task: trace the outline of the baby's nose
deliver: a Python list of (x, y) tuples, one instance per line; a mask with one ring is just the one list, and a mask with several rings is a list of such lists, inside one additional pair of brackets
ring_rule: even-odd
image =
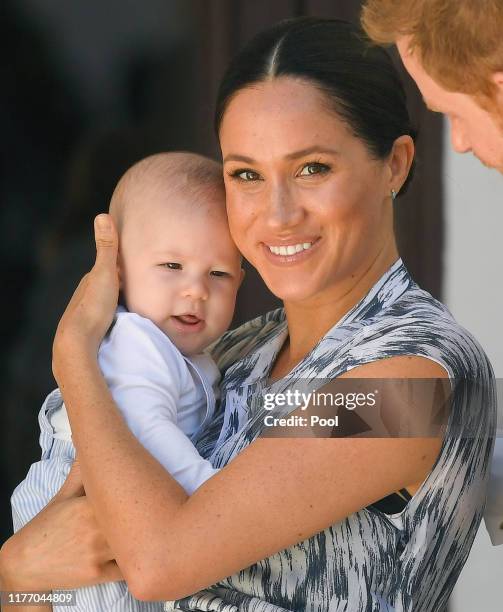
[(189, 279), (182, 292), (183, 297), (190, 298), (196, 300), (207, 300), (209, 296), (208, 286), (206, 280), (200, 277), (195, 277), (190, 279)]

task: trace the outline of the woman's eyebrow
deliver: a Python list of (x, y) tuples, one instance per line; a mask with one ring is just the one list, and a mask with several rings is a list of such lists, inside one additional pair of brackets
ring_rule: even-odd
[(293, 152), (285, 156), (285, 159), (291, 160), (303, 157), (315, 153), (323, 153), (333, 155), (337, 155), (340, 153), (336, 150), (331, 148), (315, 145), (304, 149)]
[[(315, 153), (323, 153), (333, 155), (338, 155), (340, 151), (330, 148), (316, 145), (290, 153), (284, 156), (284, 159), (289, 160), (297, 159)], [(223, 162), (225, 163), (229, 161), (237, 161), (251, 164), (258, 163), (254, 159), (247, 156), (235, 154), (229, 154), (223, 158)]]
[(235, 154), (229, 154), (223, 158), (223, 163), (225, 163), (229, 161), (238, 161), (251, 164), (256, 162), (251, 158), (246, 156)]

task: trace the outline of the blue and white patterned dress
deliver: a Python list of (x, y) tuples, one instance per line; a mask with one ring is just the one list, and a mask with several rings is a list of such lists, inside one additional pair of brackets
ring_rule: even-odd
[[(485, 490), (495, 431), (495, 396), (491, 366), (477, 342), (455, 322), (446, 308), (414, 283), (399, 259), (358, 304), (349, 311), (285, 379), (273, 383), (268, 389), (277, 393), (297, 380), (314, 379), (332, 379), (358, 366), (384, 358), (402, 355), (424, 356), (440, 364), (447, 370), (452, 383), (473, 381), (479, 384), (461, 385), (455, 393), (446, 433), (439, 456), (428, 477), (402, 511), (389, 516), (373, 506), (361, 510), (312, 537), (251, 566), (192, 596), (165, 604), (165, 610), (232, 612), (372, 612), (376, 611), (413, 612), (442, 611), (467, 557), (483, 513)], [(271, 365), (288, 334), (284, 311), (279, 309), (258, 318), (223, 336), (212, 352), (223, 374), (221, 407), (215, 419), (197, 443), (200, 452), (218, 468), (224, 466), (261, 434), (264, 412), (262, 399)]]

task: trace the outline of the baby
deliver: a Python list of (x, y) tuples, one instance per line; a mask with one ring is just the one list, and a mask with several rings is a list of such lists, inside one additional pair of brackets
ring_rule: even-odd
[[(233, 315), (237, 291), (243, 276), (240, 255), (229, 234), (221, 166), (213, 161), (190, 153), (163, 153), (146, 158), (129, 169), (119, 182), (112, 197), (110, 211), (118, 228), (120, 240), (119, 267), (121, 298), (114, 322), (99, 349), (99, 364), (114, 398), (131, 430), (142, 444), (190, 494), (216, 472), (198, 453), (191, 441), (212, 417), (215, 406), (215, 395), (220, 376), (216, 365), (204, 350), (228, 328)], [(12, 496), (14, 531), (18, 530), (44, 507), (62, 486), (75, 456), (67, 413), (58, 389), (47, 397), (39, 415), (42, 460), (32, 465), (25, 480), (16, 488)], [(131, 596), (124, 581), (77, 589), (75, 606), (68, 607), (68, 611), (159, 611), (164, 608), (160, 602), (140, 602)]]

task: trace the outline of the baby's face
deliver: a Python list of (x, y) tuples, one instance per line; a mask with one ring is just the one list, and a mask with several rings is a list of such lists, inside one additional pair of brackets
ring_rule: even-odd
[[(222, 206), (184, 202), (184, 195), (170, 194), (170, 204), (151, 202), (138, 208), (133, 217), (126, 219), (121, 237), (120, 268), (122, 292), (128, 309), (153, 321), (185, 355), (197, 354), (221, 335), (229, 326), (233, 316), (237, 291), (242, 278), (240, 255), (230, 236), (226, 216)], [(146, 192), (143, 197), (151, 197)]]

